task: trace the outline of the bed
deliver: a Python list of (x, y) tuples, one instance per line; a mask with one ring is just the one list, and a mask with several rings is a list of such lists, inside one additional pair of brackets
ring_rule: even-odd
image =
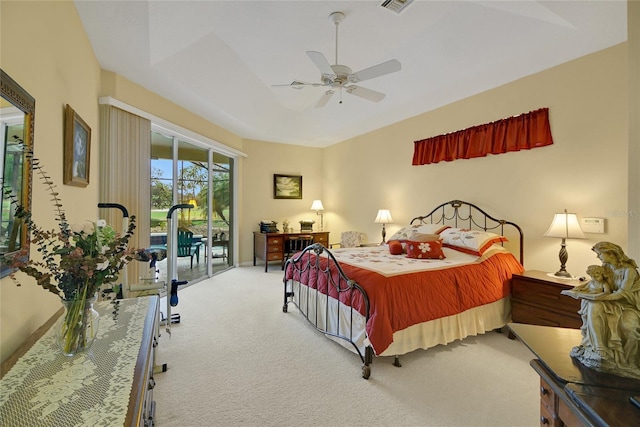
[(285, 263), (283, 312), (288, 312), (289, 304), (294, 304), (302, 315), (321, 333), (359, 355), (362, 362), (362, 376), (369, 379), (374, 356), (394, 356), (394, 364), (400, 367), (399, 356), (418, 349), (425, 349), (500, 328), (507, 324), (510, 318), (510, 276), (524, 271), (523, 236), (521, 228), (513, 222), (494, 218), (482, 209), (468, 202), (453, 200), (438, 206), (426, 215), (418, 216), (391, 237), (386, 245), (328, 250), (320, 244), (309, 245)]

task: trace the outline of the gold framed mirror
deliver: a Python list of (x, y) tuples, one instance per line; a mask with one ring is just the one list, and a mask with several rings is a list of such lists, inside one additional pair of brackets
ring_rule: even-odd
[[(0, 255), (16, 255), (27, 261), (29, 254), (29, 236), (23, 219), (15, 217), (16, 209), (15, 200), (27, 211), (31, 211), (32, 167), (28, 152), (33, 149), (35, 108), (35, 99), (0, 68), (0, 128), (2, 132), (0, 139), (0, 181), (2, 185), (0, 220)], [(0, 265), (0, 277), (4, 277), (12, 271), (11, 266), (3, 262)]]

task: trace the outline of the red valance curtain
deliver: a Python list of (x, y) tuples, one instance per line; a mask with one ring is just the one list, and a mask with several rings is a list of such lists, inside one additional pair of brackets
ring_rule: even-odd
[(422, 165), (458, 159), (466, 159), (485, 156), (489, 154), (497, 154), (545, 146), (553, 144), (548, 115), (548, 108), (543, 108), (528, 113), (469, 128), (451, 133), (437, 136), (414, 142), (414, 148), (413, 165)]

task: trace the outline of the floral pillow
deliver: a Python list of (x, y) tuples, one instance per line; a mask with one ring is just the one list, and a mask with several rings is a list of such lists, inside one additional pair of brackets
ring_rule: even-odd
[(465, 253), (481, 256), (492, 244), (509, 241), (506, 237), (493, 233), (480, 230), (473, 230), (458, 228), (450, 228), (439, 234), (443, 240), (443, 246), (458, 250)]
[(397, 240), (401, 241), (412, 240), (412, 237), (416, 234), (438, 234), (450, 227), (445, 225), (439, 224), (417, 224), (403, 227), (392, 235), (389, 240)]
[(406, 245), (407, 255), (408, 258), (425, 259), (444, 259), (445, 256), (442, 250), (442, 244), (443, 244), (441, 240), (433, 240), (435, 241), (424, 242), (410, 241), (406, 241)]

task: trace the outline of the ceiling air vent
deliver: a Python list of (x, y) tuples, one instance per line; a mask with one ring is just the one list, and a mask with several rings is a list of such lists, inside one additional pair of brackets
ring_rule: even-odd
[(383, 0), (380, 6), (384, 8), (399, 14), (403, 10), (414, 1), (412, 0)]

